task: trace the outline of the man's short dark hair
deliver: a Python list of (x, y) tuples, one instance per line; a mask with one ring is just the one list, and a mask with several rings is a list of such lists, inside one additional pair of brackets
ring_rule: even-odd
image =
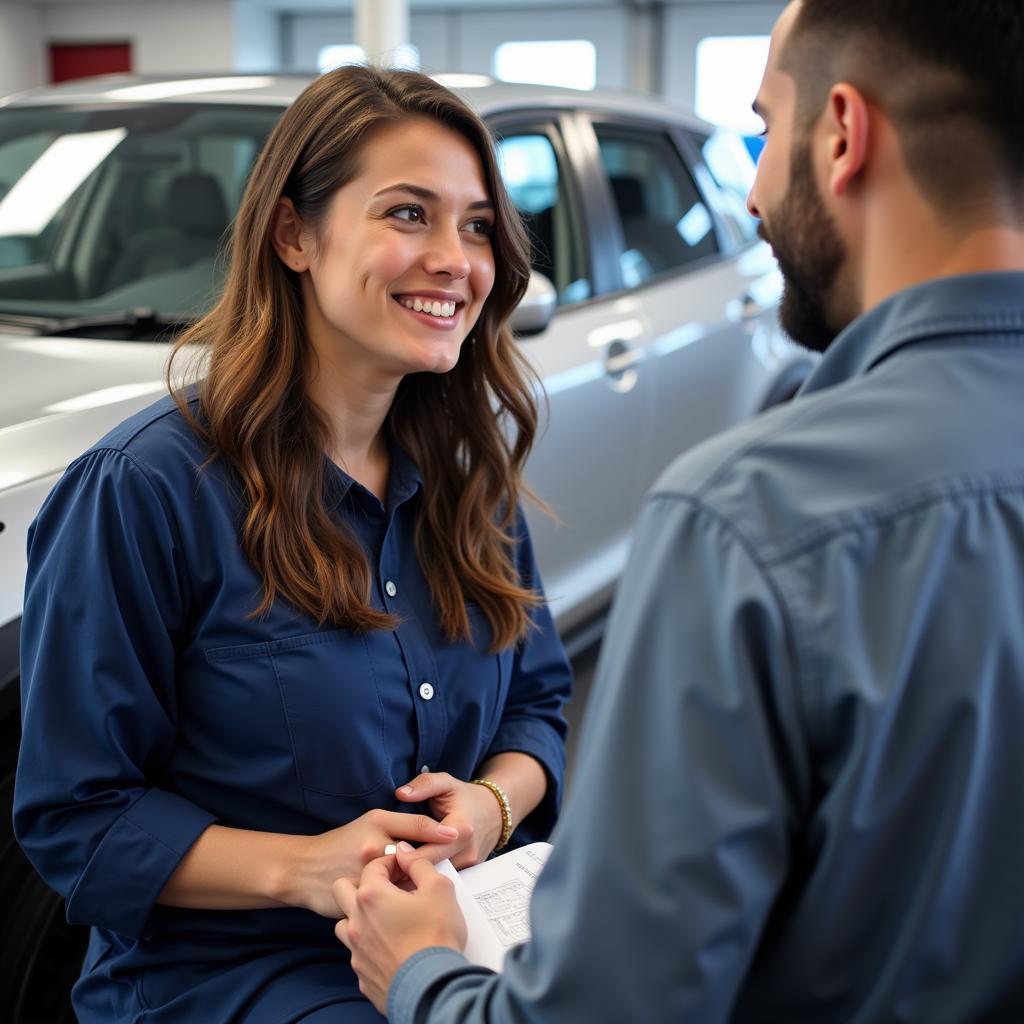
[(797, 81), (799, 122), (805, 131), (823, 109), (830, 86), (839, 81), (849, 81), (883, 109), (898, 131), (908, 166), (927, 198), (953, 215), (977, 208), (998, 193), (1024, 206), (1024, 0), (803, 0), (779, 65)]

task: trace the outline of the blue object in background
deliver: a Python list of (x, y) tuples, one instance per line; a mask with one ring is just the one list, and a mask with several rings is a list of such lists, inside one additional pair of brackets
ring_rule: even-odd
[(757, 162), (764, 147), (765, 141), (763, 137), (756, 135), (744, 135), (743, 141), (752, 159)]

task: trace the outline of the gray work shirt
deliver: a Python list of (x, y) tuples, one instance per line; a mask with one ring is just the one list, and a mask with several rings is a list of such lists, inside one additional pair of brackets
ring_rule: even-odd
[(676, 461), (647, 499), (605, 641), (570, 798), (532, 904), (533, 940), (510, 955), (504, 976), (490, 975), (450, 951), (428, 950), (406, 961), (390, 990), (390, 1018), (397, 1022), (568, 1022), (830, 1023), (1024, 1021), (1024, 273), (954, 277), (915, 287), (886, 301), (839, 336), (795, 402), (714, 439)]

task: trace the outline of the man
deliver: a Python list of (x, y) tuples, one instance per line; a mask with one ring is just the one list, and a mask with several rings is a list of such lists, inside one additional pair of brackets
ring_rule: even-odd
[[(510, 955), (503, 976), (471, 966), (456, 952), (463, 936), (446, 882), (411, 851), (370, 864), (357, 885), (339, 880), (334, 890), (346, 918), (337, 927), (368, 995), (397, 1022), (773, 1022), (963, 1022), (1024, 1020), (1024, 60), (1024, 9), (1015, 0), (796, 0), (781, 14), (757, 105), (769, 134), (750, 202), (787, 278), (782, 321), (794, 337), (826, 354), (796, 401), (684, 455), (648, 498), (607, 635), (572, 795), (532, 902), (533, 939)], [(391, 884), (400, 868), (410, 875), (413, 892)]]

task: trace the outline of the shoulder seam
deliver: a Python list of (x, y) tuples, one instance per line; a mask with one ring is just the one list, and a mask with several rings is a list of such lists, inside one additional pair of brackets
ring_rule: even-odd
[(883, 507), (852, 509), (839, 514), (824, 524), (810, 528), (810, 533), (780, 545), (774, 553), (765, 556), (765, 566), (777, 566), (804, 556), (843, 535), (873, 529), (880, 529), (906, 516), (915, 514), (939, 503), (1015, 492), (1024, 492), (1024, 483), (1020, 473), (982, 480), (955, 480), (932, 486), (925, 495), (919, 492), (894, 501)]
[[(122, 457), (132, 469), (138, 472), (161, 509), (176, 546), (183, 556), (186, 550), (177, 520), (171, 511), (145, 466), (129, 452), (120, 447), (106, 445), (90, 449), (71, 464), (75, 465), (95, 455), (109, 454)], [(190, 595), (186, 593), (181, 594), (183, 602), (188, 603)]]

